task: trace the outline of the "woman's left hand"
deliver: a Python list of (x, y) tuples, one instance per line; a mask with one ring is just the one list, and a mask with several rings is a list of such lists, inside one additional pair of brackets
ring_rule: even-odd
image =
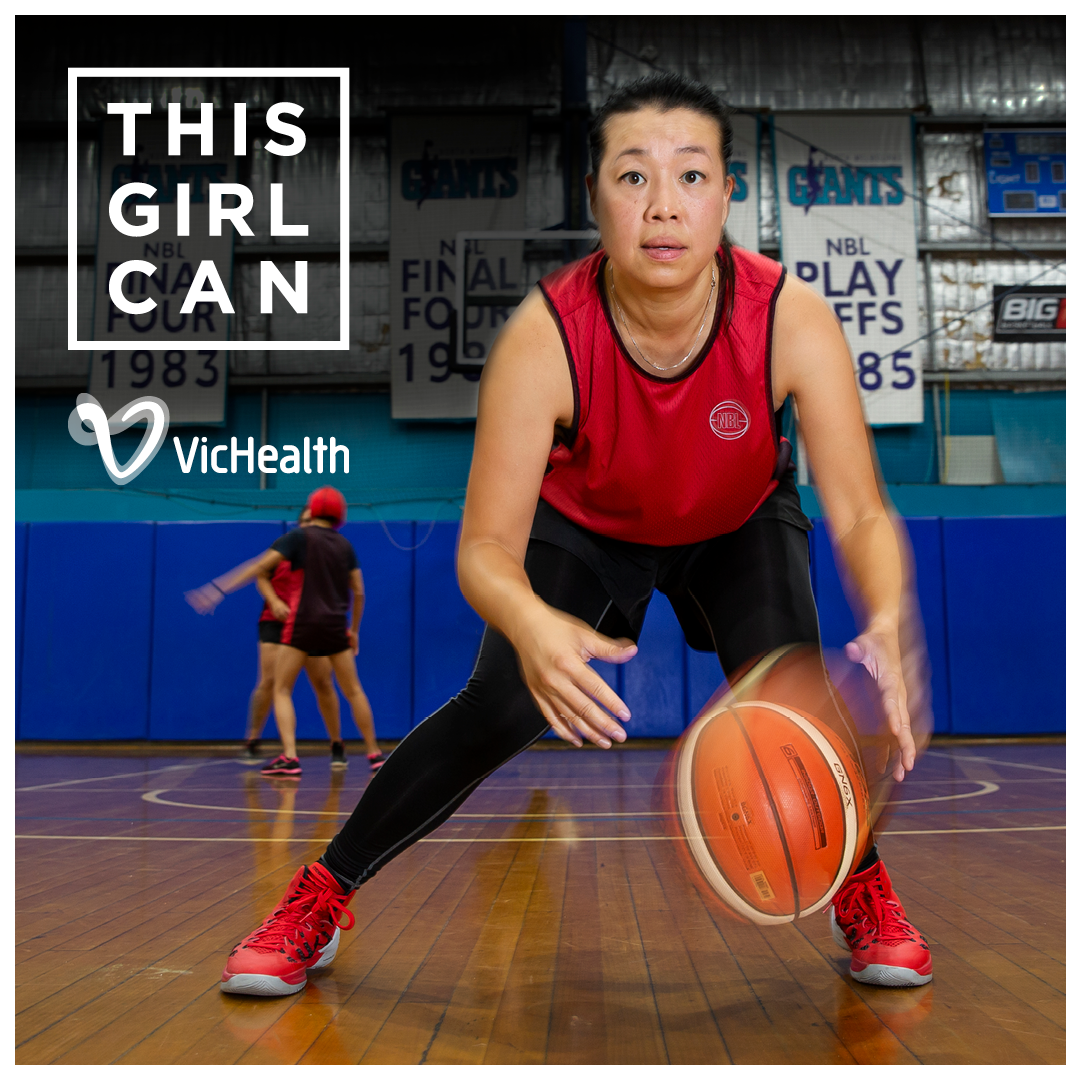
[(876, 627), (872, 623), (864, 632), (846, 645), (845, 654), (852, 662), (861, 663), (875, 680), (882, 699), (889, 727), (899, 746), (899, 759), (893, 771), (894, 778), (900, 782), (915, 764), (916, 746), (912, 734), (905, 682), (903, 678), (898, 634), (895, 628)]
[(358, 655), (358, 635), (356, 631), (351, 628), (347, 630), (347, 636), (350, 650), (354, 656)]

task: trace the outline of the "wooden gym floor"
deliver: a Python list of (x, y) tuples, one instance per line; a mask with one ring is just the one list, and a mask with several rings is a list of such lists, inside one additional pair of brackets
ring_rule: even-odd
[(359, 892), (351, 905), (357, 920), (332, 967), (311, 976), (305, 992), (277, 1000), (221, 995), (219, 976), (229, 950), (271, 910), (299, 862), (317, 858), (368, 780), (362, 757), (345, 773), (331, 773), (325, 752), (311, 748), (302, 782), (263, 779), (254, 765), (222, 753), (148, 750), (131, 757), (53, 747), (17, 755), (17, 1063), (906, 1063), (1065, 1063), (1065, 747), (1061, 744), (998, 744), (932, 746), (902, 789), (880, 845), (898, 892), (934, 949), (935, 981), (914, 991), (871, 988), (852, 982), (823, 915), (766, 931), (714, 918), (675, 867), (673, 848), (651, 810), (652, 787), (663, 749), (526, 752), (490, 778), (451, 822), (393, 862)]

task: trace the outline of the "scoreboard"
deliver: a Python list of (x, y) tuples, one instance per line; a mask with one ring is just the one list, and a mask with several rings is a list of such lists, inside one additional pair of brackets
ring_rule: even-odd
[(1029, 129), (992, 129), (984, 131), (984, 151), (989, 217), (1066, 216), (1065, 179), (1065, 130)]

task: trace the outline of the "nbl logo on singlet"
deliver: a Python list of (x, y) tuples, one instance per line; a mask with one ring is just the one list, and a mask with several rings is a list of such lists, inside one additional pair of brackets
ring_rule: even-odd
[(743, 405), (733, 399), (719, 403), (715, 406), (710, 415), (709, 422), (714, 433), (723, 440), (736, 440), (746, 433), (750, 425), (750, 417)]

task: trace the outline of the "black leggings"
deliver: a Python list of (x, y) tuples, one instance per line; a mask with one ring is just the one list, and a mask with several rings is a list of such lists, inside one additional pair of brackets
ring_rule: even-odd
[[(353, 813), (320, 859), (347, 888), (362, 884), (399, 853), (447, 820), (487, 776), (550, 730), (520, 675), (516, 654), (508, 641), (490, 626), (485, 630), (475, 668), (464, 690), (417, 726), (396, 748), (368, 786)], [(750, 660), (784, 644), (819, 641), (817, 619), (808, 573), (806, 533), (782, 521), (753, 521), (736, 532), (709, 542), (707, 549), (665, 575), (669, 580), (661, 584), (691, 601), (689, 607), (711, 634), (724, 672), (732, 673)], [(638, 636), (615, 605), (599, 578), (579, 559), (553, 544), (532, 540), (524, 563), (532, 588), (546, 603), (577, 617), (607, 636)]]

